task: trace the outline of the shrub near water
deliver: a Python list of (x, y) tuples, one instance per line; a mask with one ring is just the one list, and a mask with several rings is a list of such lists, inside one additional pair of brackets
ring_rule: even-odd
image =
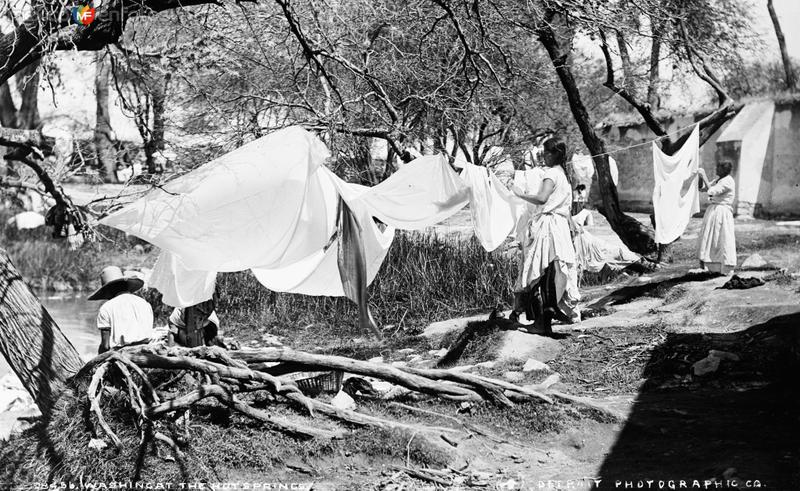
[[(430, 322), (487, 311), (499, 304), (509, 301), (516, 271), (516, 262), (500, 252), (486, 252), (475, 239), (446, 238), (416, 233), (398, 233), (390, 250), (377, 276), (369, 290), (370, 308), (380, 326), (394, 325), (390, 333), (416, 334)], [(319, 297), (271, 292), (260, 285), (251, 272), (220, 274), (217, 287), (220, 297), (219, 312), (225, 316), (225, 323), (245, 330), (264, 327), (274, 334), (298, 336), (298, 330), (309, 325), (314, 325), (313, 332), (319, 334), (319, 327), (328, 327), (335, 334), (368, 335), (357, 331), (357, 307), (345, 298)], [(232, 332), (235, 337), (247, 337)]]
[(150, 266), (154, 258), (144, 254), (137, 254), (132, 246), (145, 243), (133, 237), (128, 237), (122, 232), (99, 225), (96, 230), (100, 235), (100, 241), (84, 243), (78, 250), (70, 250), (66, 240), (53, 238), (49, 227), (42, 227), (32, 230), (21, 230), (6, 225), (6, 220), (14, 214), (7, 210), (1, 210), (0, 215), (0, 247), (4, 248), (15, 266), (25, 279), (38, 288), (46, 290), (52, 288), (55, 282), (64, 282), (77, 291), (99, 286), (99, 273), (107, 265), (117, 265), (124, 268), (133, 267)]

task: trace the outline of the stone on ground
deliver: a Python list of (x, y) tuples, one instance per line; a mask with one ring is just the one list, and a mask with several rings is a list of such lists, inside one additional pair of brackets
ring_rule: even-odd
[(422, 336), (434, 341), (441, 339), (445, 335), (450, 332), (457, 330), (461, 331), (466, 327), (469, 322), (476, 321), (487, 320), (487, 315), (485, 314), (462, 318), (450, 319), (443, 321), (431, 323), (423, 332)]
[(511, 382), (515, 383), (520, 382), (524, 379), (524, 375), (522, 372), (516, 371), (507, 371), (503, 373), (503, 378)]
[(741, 269), (753, 269), (762, 268), (768, 265), (768, 263), (759, 253), (754, 253), (747, 257), (741, 265)]
[(556, 358), (563, 348), (558, 340), (547, 337), (515, 331), (509, 331), (503, 334), (500, 348), (497, 357), (498, 361), (507, 360), (526, 360), (531, 358), (543, 362), (547, 362)]
[(339, 391), (336, 396), (332, 398), (330, 404), (336, 408), (343, 410), (350, 410), (355, 408), (355, 402), (353, 398), (343, 391)]
[(533, 358), (529, 358), (525, 363), (522, 369), (523, 372), (540, 371), (551, 371), (550, 367), (547, 364)]

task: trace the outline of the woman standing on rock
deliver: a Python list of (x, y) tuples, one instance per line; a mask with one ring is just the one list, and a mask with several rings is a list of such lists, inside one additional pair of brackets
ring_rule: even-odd
[(701, 268), (726, 275), (731, 273), (735, 267), (737, 261), (735, 241), (733, 211), (732, 207), (735, 197), (735, 182), (731, 175), (732, 165), (728, 160), (717, 163), (716, 170), (717, 178), (709, 183), (704, 169), (700, 168), (698, 172), (700, 189), (708, 193), (710, 204), (705, 213), (699, 238), (698, 255)]
[(514, 193), (521, 199), (540, 206), (530, 220), (521, 242), (523, 253), (523, 259), (516, 287), (515, 302), (512, 320), (516, 320), (520, 312), (524, 311), (523, 296), (530, 296), (535, 316), (533, 331), (538, 334), (552, 334), (551, 323), (554, 317), (569, 322), (580, 322), (580, 315), (575, 308), (580, 297), (577, 287), (577, 268), (575, 251), (571, 237), (569, 222), (571, 214), (572, 189), (565, 173), (566, 155), (566, 144), (558, 138), (552, 137), (544, 142), (543, 158), (546, 168), (539, 191), (535, 194), (526, 194), (518, 187), (513, 188)]

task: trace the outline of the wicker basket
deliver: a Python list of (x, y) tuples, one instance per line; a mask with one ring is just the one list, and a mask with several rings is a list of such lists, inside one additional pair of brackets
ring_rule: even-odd
[(294, 381), (299, 389), (305, 394), (311, 396), (315, 396), (323, 392), (330, 393), (337, 393), (342, 389), (343, 372), (336, 370), (311, 377), (297, 380)]

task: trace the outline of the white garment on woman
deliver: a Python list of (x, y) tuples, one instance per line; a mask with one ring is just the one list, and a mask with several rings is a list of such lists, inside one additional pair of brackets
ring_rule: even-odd
[(149, 303), (141, 297), (128, 293), (122, 293), (107, 301), (100, 307), (97, 317), (97, 329), (110, 329), (110, 347), (152, 339), (155, 333), (153, 329), (153, 312)]
[(698, 249), (698, 258), (711, 271), (726, 273), (734, 268), (737, 262), (732, 206), (735, 198), (735, 183), (732, 177), (728, 175), (711, 183), (707, 192), (711, 203), (704, 214)]
[(666, 155), (658, 147), (654, 141), (652, 146), (655, 184), (652, 196), (655, 219), (655, 241), (660, 244), (669, 244), (678, 239), (685, 230), (692, 215), (700, 211), (697, 172), (699, 161), (699, 125), (696, 125), (689, 137), (682, 147), (672, 155)]
[[(532, 216), (536, 214), (540, 206), (514, 196), (513, 198), (517, 204), (516, 216), (517, 220), (513, 235), (516, 240), (522, 244), (526, 236), (529, 222)], [(523, 193), (529, 195), (538, 193), (541, 186), (544, 174), (544, 168), (540, 167), (534, 167), (530, 169), (515, 171), (513, 185), (521, 189)]]
[[(580, 299), (577, 284), (577, 267), (575, 251), (572, 241), (569, 226), (572, 190), (562, 167), (555, 166), (546, 169), (542, 178), (553, 182), (554, 188), (549, 198), (535, 213), (530, 220), (522, 242), (523, 252), (523, 263), (517, 285), (519, 290), (536, 283), (543, 276), (545, 269), (555, 261), (556, 271), (555, 287), (560, 306), (567, 315), (572, 314), (572, 305)], [(566, 300), (567, 305), (563, 305), (562, 300)], [(572, 317), (578, 317), (575, 312)]]

